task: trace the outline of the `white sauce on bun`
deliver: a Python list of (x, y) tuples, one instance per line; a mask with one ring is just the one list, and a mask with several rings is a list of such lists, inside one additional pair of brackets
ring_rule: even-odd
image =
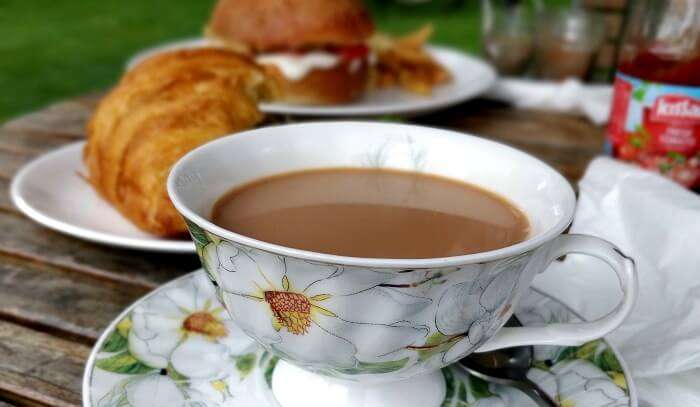
[(301, 54), (289, 53), (273, 53), (259, 54), (256, 58), (256, 63), (274, 65), (279, 69), (286, 79), (293, 81), (297, 81), (302, 79), (310, 72), (315, 69), (329, 69), (335, 67), (340, 61), (340, 56), (331, 52), (319, 51), (314, 51)]

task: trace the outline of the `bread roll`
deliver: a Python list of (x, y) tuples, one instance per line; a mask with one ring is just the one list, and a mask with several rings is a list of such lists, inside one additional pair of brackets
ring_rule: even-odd
[(204, 48), (192, 50), (161, 53), (140, 63), (124, 76), (117, 86), (102, 100), (87, 127), (88, 141), (84, 151), (84, 159), (88, 171), (87, 178), (100, 194), (138, 227), (153, 234), (163, 236), (176, 236), (186, 233), (185, 224), (169, 200), (166, 189), (166, 180), (171, 167), (180, 157), (200, 145), (225, 135), (253, 127), (264, 118), (257, 106), (258, 99), (268, 97), (275, 91), (262, 69), (249, 60), (231, 51)]
[(246, 50), (252, 53), (299, 49), (308, 49), (327, 46), (345, 46), (363, 43), (374, 31), (372, 19), (364, 7), (361, 0), (219, 0), (212, 14), (206, 30), (207, 35), (240, 50)]
[[(294, 104), (313, 105), (331, 105), (347, 103), (357, 99), (365, 92), (368, 82), (367, 53), (350, 58), (344, 50), (353, 49), (365, 49), (364, 44), (374, 31), (372, 19), (360, 0), (219, 0), (213, 11), (205, 33), (210, 40), (234, 50), (254, 57), (276, 80), (280, 89), (278, 101)], [(324, 54), (325, 60), (336, 60), (330, 64), (301, 60), (311, 53)], [(286, 75), (282, 64), (293, 71), (304, 71), (303, 75)]]

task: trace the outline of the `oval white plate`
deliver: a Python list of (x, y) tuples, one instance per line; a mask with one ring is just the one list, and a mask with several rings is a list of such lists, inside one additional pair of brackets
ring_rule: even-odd
[[(426, 113), (457, 104), (480, 95), (494, 85), (497, 77), (494, 70), (486, 63), (479, 59), (452, 48), (437, 46), (429, 46), (428, 49), (435, 59), (449, 70), (452, 75), (452, 82), (435, 88), (431, 96), (419, 96), (397, 88), (376, 90), (368, 93), (358, 101), (349, 104), (328, 106), (309, 106), (278, 103), (263, 103), (259, 106), (263, 112), (269, 113), (314, 116), (354, 116), (411, 115)], [(145, 50), (137, 54), (128, 61), (127, 69), (142, 60), (157, 53), (171, 50), (195, 48), (215, 45), (202, 38), (197, 38), (173, 42)]]
[(14, 203), (22, 212), (35, 221), (49, 228), (72, 236), (91, 241), (126, 248), (166, 252), (195, 253), (194, 245), (189, 239), (174, 240), (161, 238), (139, 230), (97, 194), (94, 190), (79, 174), (86, 174), (82, 161), (83, 141), (66, 146), (41, 156), (24, 166), (13, 179), (11, 187), (11, 196)]

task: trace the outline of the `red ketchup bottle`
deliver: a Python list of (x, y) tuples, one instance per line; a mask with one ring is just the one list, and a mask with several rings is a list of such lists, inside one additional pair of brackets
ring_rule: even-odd
[(633, 3), (628, 22), (615, 81), (611, 115), (607, 136), (613, 155), (619, 159), (635, 163), (650, 170), (658, 172), (690, 188), (700, 188), (700, 0), (638, 0)]

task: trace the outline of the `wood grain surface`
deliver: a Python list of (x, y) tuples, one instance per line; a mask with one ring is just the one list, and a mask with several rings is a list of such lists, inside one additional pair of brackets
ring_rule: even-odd
[[(158, 254), (107, 247), (75, 239), (49, 230), (32, 222), (17, 211), (11, 203), (8, 190), (12, 177), (21, 166), (36, 156), (84, 137), (84, 126), (100, 96), (96, 93), (59, 103), (12, 120), (0, 127), (0, 231), (0, 311), (0, 407), (19, 405), (76, 406), (81, 404), (80, 388), (83, 369), (91, 346), (111, 320), (132, 302), (160, 284), (199, 267), (197, 257), (189, 255)], [(477, 100), (428, 116), (413, 118), (412, 122), (486, 136), (524, 150), (546, 161), (574, 182), (582, 175), (588, 162), (602, 150), (603, 130), (582, 119), (560, 114), (514, 109), (492, 102)], [(285, 122), (291, 119), (276, 117), (273, 122)]]
[(90, 347), (73, 341), (58, 338), (53, 335), (0, 320), (0, 393), (5, 401), (19, 405), (80, 406), (80, 390), (84, 363), (90, 352)]

